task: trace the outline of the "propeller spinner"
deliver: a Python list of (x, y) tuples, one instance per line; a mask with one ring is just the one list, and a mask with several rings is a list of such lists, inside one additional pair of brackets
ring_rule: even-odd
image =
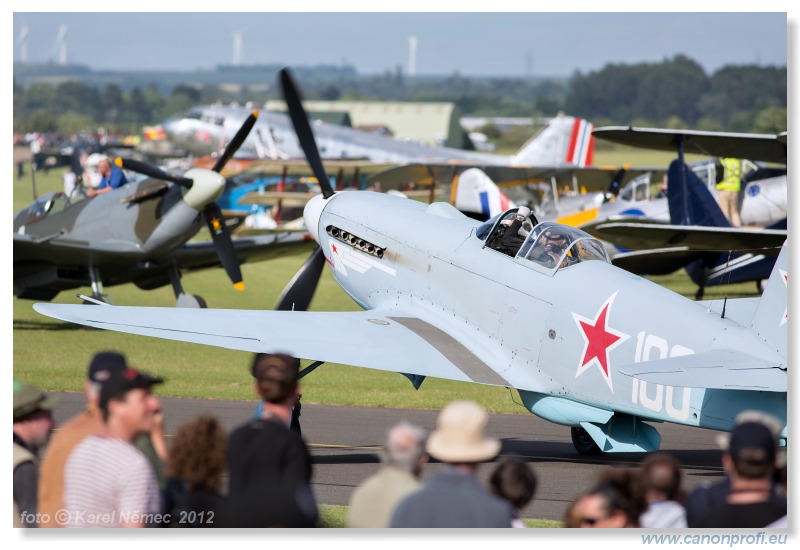
[(220, 174), (225, 165), (234, 155), (246, 139), (258, 119), (258, 110), (254, 110), (244, 123), (217, 160), (212, 170), (208, 170), (196, 168), (189, 171), (183, 176), (174, 176), (152, 165), (131, 159), (116, 158), (115, 163), (119, 166), (147, 176), (175, 183), (187, 189), (184, 199), (189, 205), (202, 211), (216, 250), (221, 263), (236, 290), (244, 290), (244, 283), (240, 266), (230, 234), (218, 205), (214, 202), (224, 190), (225, 181)]

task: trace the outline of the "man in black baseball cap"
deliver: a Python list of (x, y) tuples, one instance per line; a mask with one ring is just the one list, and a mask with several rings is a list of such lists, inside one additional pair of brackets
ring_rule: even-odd
[(730, 491), (724, 504), (714, 510), (697, 525), (697, 527), (723, 527), (762, 528), (787, 515), (787, 504), (785, 499), (774, 494), (772, 485), (777, 453), (777, 441), (774, 433), (766, 423), (754, 420), (749, 420), (737, 424), (730, 436), (727, 450), (723, 455), (723, 466), (730, 479)]
[(99, 401), (100, 410), (102, 411), (104, 420), (108, 422), (110, 402), (113, 400), (125, 401), (128, 393), (132, 390), (138, 389), (147, 390), (148, 394), (153, 385), (163, 383), (163, 379), (159, 377), (155, 377), (131, 367), (128, 367), (122, 370), (114, 372), (109, 375), (108, 379), (103, 382), (101, 387)]
[(42, 462), (38, 495), (39, 507), (43, 521), (39, 527), (62, 527), (55, 520), (56, 512), (63, 508), (63, 493), (64, 469), (68, 456), (78, 443), (88, 436), (99, 433), (104, 427), (102, 415), (98, 406), (102, 384), (110, 378), (112, 374), (124, 371), (128, 366), (125, 356), (115, 351), (103, 351), (95, 354), (90, 361), (83, 390), (87, 400), (86, 410), (71, 418), (62, 425), (49, 443)]
[[(160, 414), (160, 403), (151, 390), (152, 386), (162, 383), (162, 379), (127, 366), (122, 370), (114, 369), (102, 383), (98, 404), (103, 418), (103, 428), (100, 433), (86, 437), (79, 443), (68, 457), (64, 473), (64, 507), (69, 513), (66, 524), (73, 527), (142, 527), (153, 521), (160, 508), (159, 486), (151, 461), (133, 444), (136, 439), (151, 432)], [(103, 524), (87, 523), (85, 519), (100, 516), (109, 510), (114, 512)], [(119, 366), (119, 357), (110, 362)]]

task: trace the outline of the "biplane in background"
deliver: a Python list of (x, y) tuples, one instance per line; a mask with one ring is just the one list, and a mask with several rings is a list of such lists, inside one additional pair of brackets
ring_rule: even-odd
[(640, 128), (601, 128), (594, 131), (598, 137), (629, 145), (677, 150), (678, 158), (669, 166), (667, 192), (670, 218), (668, 223), (621, 216), (616, 219), (603, 220), (583, 227), (587, 232), (630, 251), (613, 256), (614, 264), (641, 275), (662, 275), (684, 268), (698, 287), (696, 298), (701, 300), (706, 286), (754, 281), (760, 292), (769, 277), (787, 234), (786, 168), (752, 164), (755, 168), (745, 175), (742, 193), (742, 223), (768, 223), (766, 227), (732, 227), (721, 211), (713, 195), (714, 171), (693, 170), (683, 162), (684, 152), (740, 157), (756, 161), (786, 163), (786, 136), (722, 133)]

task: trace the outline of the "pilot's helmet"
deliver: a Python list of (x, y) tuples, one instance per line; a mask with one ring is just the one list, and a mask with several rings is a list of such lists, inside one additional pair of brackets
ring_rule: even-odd
[(531, 212), (530, 208), (529, 208), (525, 206), (520, 206), (517, 212), (516, 216), (523, 219), (529, 217)]
[(562, 249), (566, 248), (567, 244), (567, 237), (556, 228), (547, 228), (542, 234), (541, 239), (542, 245), (548, 245)]

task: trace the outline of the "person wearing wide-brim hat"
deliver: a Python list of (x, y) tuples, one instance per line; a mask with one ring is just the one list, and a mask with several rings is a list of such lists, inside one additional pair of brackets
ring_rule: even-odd
[(501, 446), (499, 440), (486, 437), (484, 432), (488, 421), (488, 414), (478, 404), (468, 401), (457, 401), (450, 404), (442, 410), (437, 419), (437, 428), (430, 436), (427, 443), (427, 452), (435, 459), (444, 463), (444, 467), (431, 477), (422, 489), (401, 501), (393, 515), (390, 526), (413, 528), (427, 527), (448, 528), (479, 527), (486, 528), (511, 526), (513, 511), (509, 504), (485, 490), (479, 483), (476, 476), (480, 464), (497, 456)]
[(38, 450), (47, 444), (53, 425), (52, 411), (58, 400), (47, 395), (36, 387), (13, 380), (13, 469), (14, 526), (36, 527), (37, 504), (38, 468), (36, 457)]

